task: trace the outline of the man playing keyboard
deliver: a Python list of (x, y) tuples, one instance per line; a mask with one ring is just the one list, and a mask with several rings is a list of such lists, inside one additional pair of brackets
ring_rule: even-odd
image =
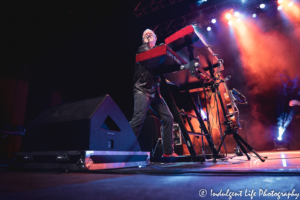
[[(178, 155), (174, 153), (173, 136), (173, 117), (163, 98), (161, 96), (159, 88), (160, 82), (159, 77), (153, 76), (151, 69), (148, 69), (144, 66), (138, 63), (135, 64), (134, 79), (134, 84), (133, 88), (134, 96), (134, 111), (132, 120), (129, 122), (132, 128), (137, 137), (138, 137), (142, 125), (146, 116), (147, 111), (149, 107), (151, 108), (162, 123), (163, 130), (162, 133), (163, 146), (164, 152), (163, 157), (177, 157)], [(146, 29), (143, 33), (142, 37), (143, 45), (140, 46), (137, 52), (137, 54), (144, 52), (156, 47), (155, 45), (157, 40), (155, 33), (151, 29)]]

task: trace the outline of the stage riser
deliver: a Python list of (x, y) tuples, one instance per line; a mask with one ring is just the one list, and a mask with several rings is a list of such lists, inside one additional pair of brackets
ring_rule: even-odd
[(119, 168), (134, 167), (143, 166), (149, 165), (150, 161), (150, 152), (141, 152), (119, 151), (59, 151), (55, 152), (51, 151), (49, 152), (20, 152), (16, 153), (15, 158), (15, 162), (13, 165), (14, 168), (21, 169), (46, 169), (44, 170), (66, 169), (75, 171), (94, 170), (108, 169)]

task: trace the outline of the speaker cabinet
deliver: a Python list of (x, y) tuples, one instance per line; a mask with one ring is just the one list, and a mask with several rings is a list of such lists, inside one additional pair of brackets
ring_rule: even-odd
[(21, 151), (54, 151), (77, 150), (90, 150), (113, 151), (140, 151), (140, 147), (137, 141), (136, 137), (124, 115), (109, 95), (105, 95), (98, 98), (74, 102), (52, 107), (39, 114), (29, 125), (22, 141)]

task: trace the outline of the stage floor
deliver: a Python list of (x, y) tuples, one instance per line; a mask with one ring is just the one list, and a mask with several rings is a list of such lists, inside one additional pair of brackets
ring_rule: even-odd
[[(300, 199), (300, 151), (284, 151), (282, 152), (257, 152), (262, 156), (267, 158), (265, 162), (261, 162), (258, 158), (252, 156), (249, 162), (245, 156), (224, 160), (218, 159), (216, 163), (209, 160), (203, 163), (153, 163), (149, 166), (145, 167), (96, 171), (84, 173), (76, 173), (72, 172), (66, 173), (58, 173), (54, 171), (11, 171), (2, 166), (0, 173), (0, 199), (70, 199), (179, 199), (279, 199), (296, 199)], [(285, 195), (290, 195), (289, 198)]]

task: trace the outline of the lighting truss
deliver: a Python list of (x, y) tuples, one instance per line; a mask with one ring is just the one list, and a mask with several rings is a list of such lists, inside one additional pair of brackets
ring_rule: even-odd
[(138, 17), (154, 12), (158, 10), (169, 6), (182, 1), (184, 0), (140, 0), (136, 5), (134, 10), (134, 14)]
[(264, 0), (248, 0), (243, 3), (242, 1), (231, 0), (227, 0), (209, 7), (187, 14), (162, 23), (150, 28), (155, 31), (156, 35), (159, 36), (169, 35), (187, 26), (192, 24), (201, 27), (205, 26), (211, 23), (211, 19), (216, 18), (220, 16), (225, 12), (232, 10), (247, 10), (253, 8), (258, 8), (261, 2), (268, 3), (277, 3), (277, 1), (275, 0), (268, 1)]

